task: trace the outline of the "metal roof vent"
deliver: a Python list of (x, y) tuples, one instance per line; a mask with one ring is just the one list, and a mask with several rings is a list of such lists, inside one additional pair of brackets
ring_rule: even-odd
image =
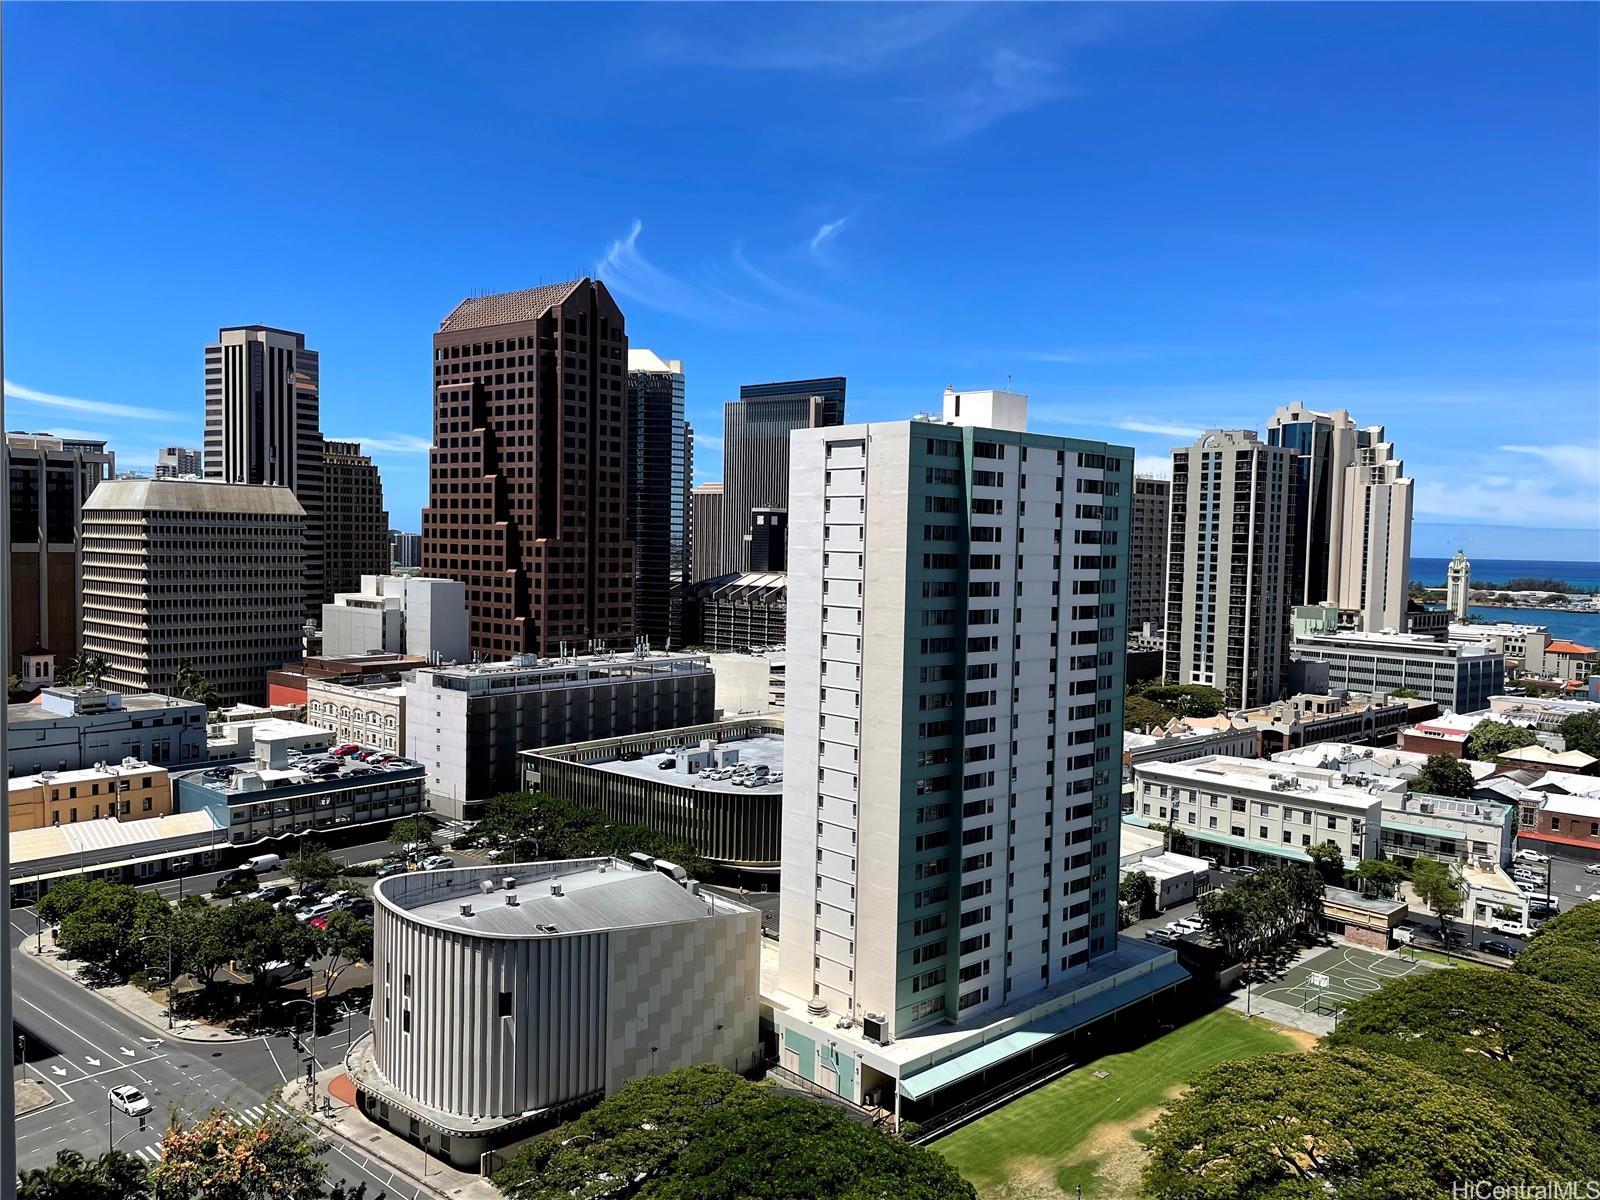
[(473, 914), (473, 909), (471, 903), (463, 903), (460, 907), (460, 914), (464, 917), (471, 917)]
[[(512, 890), (516, 884), (515, 878), (510, 876), (506, 876), (501, 878), (501, 886), (503, 890)], [(490, 886), (492, 890), (492, 882)]]
[(552, 882), (550, 888), (550, 895), (553, 897), (563, 897), (564, 892), (562, 884), (558, 882)]
[(481, 881), (478, 886), (480, 891), (485, 894), (491, 893), (496, 889), (492, 880), (485, 879)]
[(518, 895), (514, 892), (510, 892), (506, 894), (506, 902), (507, 906), (518, 906), (520, 902)]

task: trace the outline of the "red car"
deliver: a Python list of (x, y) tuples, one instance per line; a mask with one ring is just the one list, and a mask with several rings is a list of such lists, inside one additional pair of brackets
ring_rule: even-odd
[(310, 927), (320, 930), (325, 928), (328, 920), (327, 915), (322, 915), (312, 918), (308, 923)]
[(335, 756), (342, 757), (355, 753), (360, 747), (356, 744), (343, 744), (333, 749), (330, 753)]

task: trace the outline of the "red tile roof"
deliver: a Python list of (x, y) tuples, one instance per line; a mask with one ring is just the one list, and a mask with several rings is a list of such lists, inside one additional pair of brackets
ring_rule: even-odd
[(1585, 656), (1597, 654), (1596, 648), (1585, 646), (1568, 640), (1550, 641), (1545, 648), (1547, 653)]

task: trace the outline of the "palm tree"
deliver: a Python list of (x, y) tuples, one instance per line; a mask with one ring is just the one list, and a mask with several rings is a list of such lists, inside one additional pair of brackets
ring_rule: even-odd
[(174, 677), (173, 690), (180, 697), (205, 704), (208, 710), (217, 707), (220, 702), (220, 696), (214, 684), (201, 674), (190, 659), (181, 659)]

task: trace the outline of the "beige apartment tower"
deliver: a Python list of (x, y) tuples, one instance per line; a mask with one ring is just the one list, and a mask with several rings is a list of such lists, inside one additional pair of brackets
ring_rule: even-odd
[(324, 452), (320, 424), (320, 362), (318, 353), (306, 347), (304, 334), (260, 325), (220, 328), (217, 342), (205, 348), (205, 395), (204, 470), (206, 479), (230, 483), (288, 487), (304, 511), (306, 616), (315, 619), (322, 603), (332, 598), (324, 566)]
[(1170, 480), (1140, 474), (1133, 481), (1130, 544), (1128, 550), (1129, 579), (1127, 624), (1130, 637), (1138, 634), (1146, 623), (1159, 630), (1165, 617), (1170, 491)]
[(300, 656), (304, 615), (304, 510), (287, 488), (200, 480), (110, 480), (98, 486), (83, 507), (83, 647), (106, 659), (105, 686), (120, 692), (174, 694), (174, 680), (185, 659), (216, 687), (224, 704), (263, 702), (266, 695), (266, 672)]
[(1382, 427), (1361, 431), (1364, 443), (1356, 449), (1356, 461), (1344, 469), (1343, 510), (1338, 532), (1340, 547), (1333, 600), (1342, 609), (1357, 609), (1362, 615), (1362, 628), (1369, 632), (1405, 632), (1408, 601), (1411, 523), (1413, 504), (1413, 480), (1404, 475), (1404, 462), (1394, 456), (1394, 445), (1384, 440)]
[(1295, 557), (1297, 452), (1261, 442), (1253, 430), (1209, 430), (1191, 447), (1173, 450), (1164, 673), (1173, 682), (1213, 686), (1226, 694), (1230, 707), (1249, 707), (1278, 698), (1284, 686), (1289, 655), (1289, 618), (1300, 585)]

